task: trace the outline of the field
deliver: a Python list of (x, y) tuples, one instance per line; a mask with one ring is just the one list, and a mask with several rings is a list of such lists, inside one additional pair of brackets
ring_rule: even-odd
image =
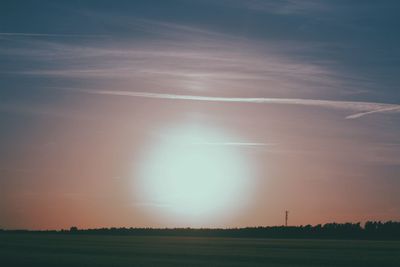
[(324, 240), (261, 239), (221, 238), (164, 237), (112, 236), (68, 235), (37, 234), (0, 234), (0, 266), (12, 266), (134, 266), (266, 266), (400, 266), (400, 241)]

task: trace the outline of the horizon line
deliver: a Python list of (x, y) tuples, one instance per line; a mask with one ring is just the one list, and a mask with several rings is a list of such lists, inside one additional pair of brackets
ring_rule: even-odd
[(119, 226), (100, 227), (92, 228), (80, 228), (73, 225), (68, 228), (50, 229), (29, 229), (17, 228), (13, 229), (9, 228), (0, 228), (0, 232), (13, 231), (41, 232), (54, 232), (71, 231), (71, 228), (77, 227), (76, 228), (77, 231), (103, 230), (121, 230), (119, 229), (134, 230), (232, 230), (251, 229), (264, 228), (285, 227), (290, 228), (297, 227), (299, 228), (309, 226), (314, 227), (318, 226), (322, 226), (332, 224), (342, 225), (347, 224), (360, 224), (360, 226), (364, 225), (369, 222), (385, 224), (386, 223), (400, 223), (400, 221), (394, 220), (384, 220), (386, 221), (378, 220), (365, 220), (363, 224), (361, 221), (334, 222), (330, 222), (314, 224), (309, 224), (291, 225), (285, 226), (284, 224), (280, 225), (266, 225), (250, 226), (228, 227), (192, 227), (188, 226), (174, 227), (157, 227), (135, 226), (137, 227)]

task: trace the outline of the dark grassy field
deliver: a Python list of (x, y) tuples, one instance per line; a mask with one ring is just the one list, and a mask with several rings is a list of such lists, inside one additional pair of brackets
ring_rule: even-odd
[(400, 241), (323, 240), (255, 239), (221, 238), (161, 237), (121, 236), (102, 236), (34, 234), (0, 234), (0, 266), (134, 266), (274, 266), (400, 266)]

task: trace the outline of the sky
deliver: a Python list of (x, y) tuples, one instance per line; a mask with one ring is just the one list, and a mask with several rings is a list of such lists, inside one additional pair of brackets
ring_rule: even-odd
[(112, 227), (231, 227), (283, 225), (285, 210), (289, 210), (289, 225), (301, 225), (334, 222), (364, 222), (368, 220), (400, 220), (400, 34), (399, 1), (229, 0), (162, 0), (112, 1), (100, 0), (40, 1), (2, 0), (0, 7), (0, 229), (66, 229), (73, 225), (81, 228)]

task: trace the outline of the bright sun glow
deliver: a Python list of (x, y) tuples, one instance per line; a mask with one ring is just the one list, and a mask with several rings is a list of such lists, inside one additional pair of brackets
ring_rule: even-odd
[(142, 204), (159, 216), (172, 218), (182, 223), (193, 225), (199, 225), (231, 216), (242, 208), (246, 202), (250, 184), (250, 173), (240, 149), (232, 143), (232, 139), (221, 132), (207, 128), (192, 126), (187, 126), (169, 131), (165, 131), (162, 139), (155, 143), (146, 157), (139, 174), (138, 195), (142, 197)]

